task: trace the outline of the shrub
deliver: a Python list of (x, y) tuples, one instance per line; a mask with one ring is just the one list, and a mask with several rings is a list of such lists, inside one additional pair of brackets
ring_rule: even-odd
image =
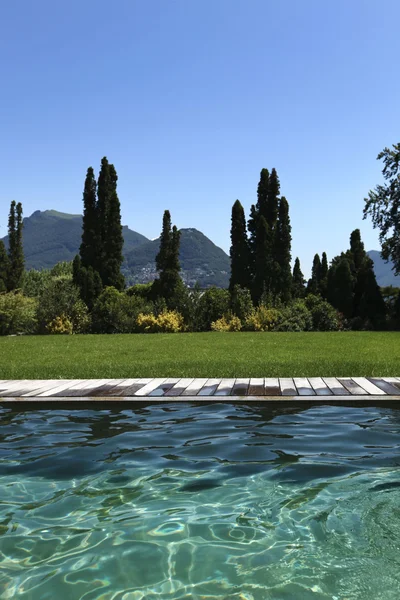
[(139, 330), (144, 333), (175, 333), (184, 331), (184, 320), (182, 315), (176, 311), (165, 311), (156, 316), (153, 314), (146, 314), (140, 313), (137, 318), (137, 326)]
[(254, 308), (250, 292), (247, 288), (243, 288), (239, 285), (235, 285), (232, 294), (231, 300), (231, 304), (232, 312), (241, 320), (245, 321), (253, 312)]
[(195, 329), (198, 331), (206, 331), (211, 329), (211, 324), (224, 316), (229, 311), (230, 303), (230, 296), (228, 290), (212, 287), (205, 291), (201, 296), (198, 302), (195, 319)]
[(30, 334), (35, 333), (37, 328), (37, 319), (36, 315), (37, 307), (37, 300), (33, 298), (29, 298), (18, 292), (0, 293), (0, 335), (8, 335), (25, 333)]
[(313, 330), (313, 322), (311, 313), (305, 304), (303, 300), (298, 300), (287, 306), (281, 310), (281, 320), (274, 329), (277, 331), (296, 332)]
[(119, 291), (113, 287), (106, 287), (95, 302), (92, 314), (92, 328), (95, 333), (129, 333), (137, 331), (137, 318), (140, 313), (149, 313), (153, 311), (153, 305), (145, 300), (141, 297), (133, 295), (129, 296), (124, 292)]
[(242, 326), (241, 321), (236, 315), (228, 315), (224, 316), (211, 324), (211, 329), (214, 331), (225, 332), (230, 331), (240, 331)]
[(268, 308), (263, 305), (259, 305), (253, 312), (246, 320), (246, 329), (253, 331), (269, 331), (273, 330), (282, 318), (281, 312), (274, 308)]
[(90, 330), (91, 322), (91, 317), (89, 313), (88, 308), (82, 300), (78, 300), (73, 306), (71, 312), (70, 318), (72, 325), (73, 329), (73, 333), (85, 333)]
[(46, 327), (47, 332), (50, 334), (73, 334), (73, 327), (72, 323), (64, 313), (51, 321)]
[(40, 295), (38, 309), (37, 313), (40, 331), (43, 333), (47, 332), (47, 325), (63, 314), (72, 322), (72, 316), (75, 306), (80, 299), (78, 288), (74, 285), (71, 275), (61, 275), (50, 279), (45, 284)]
[(318, 331), (333, 331), (339, 329), (340, 321), (338, 312), (333, 306), (319, 296), (311, 294), (305, 298), (305, 304), (311, 313), (313, 324), (313, 330)]

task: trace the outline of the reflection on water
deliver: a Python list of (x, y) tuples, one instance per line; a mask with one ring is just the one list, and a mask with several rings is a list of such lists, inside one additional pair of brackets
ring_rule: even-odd
[(182, 402), (114, 410), (14, 410), (0, 407), (0, 597), (39, 600), (152, 600), (160, 599), (323, 600), (398, 600), (400, 585), (400, 411), (393, 408), (316, 406), (311, 408), (221, 404), (197, 405)]

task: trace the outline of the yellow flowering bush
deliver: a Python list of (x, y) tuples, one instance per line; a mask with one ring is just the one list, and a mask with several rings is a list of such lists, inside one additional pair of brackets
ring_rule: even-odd
[(72, 323), (65, 314), (61, 314), (63, 315), (58, 316), (47, 324), (46, 329), (49, 334), (72, 334), (73, 330), (73, 326)]
[(272, 308), (268, 308), (262, 305), (258, 306), (246, 320), (246, 329), (253, 331), (269, 331), (273, 330), (279, 321), (281, 317), (281, 313), (276, 309)]
[(240, 331), (242, 327), (241, 320), (235, 315), (227, 315), (211, 323), (211, 329), (214, 331), (224, 332), (231, 331)]
[(182, 315), (176, 311), (169, 311), (167, 310), (160, 313), (157, 317), (152, 314), (148, 314), (140, 313), (137, 318), (137, 325), (139, 330), (144, 333), (175, 333), (184, 331), (184, 320)]

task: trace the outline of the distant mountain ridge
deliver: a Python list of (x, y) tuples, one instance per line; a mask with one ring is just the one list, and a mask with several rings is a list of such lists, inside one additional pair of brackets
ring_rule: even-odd
[[(52, 268), (59, 261), (71, 261), (79, 251), (82, 231), (82, 215), (64, 213), (53, 210), (38, 211), (24, 218), (23, 241), (26, 265), (28, 269)], [(197, 280), (202, 287), (214, 286), (227, 287), (229, 283), (230, 259), (224, 251), (196, 229), (182, 229), (180, 256), (183, 280), (190, 285), (194, 285)], [(125, 259), (122, 268), (128, 284), (152, 281), (156, 276), (155, 259), (159, 246), (159, 239), (151, 240), (123, 225), (124, 246), (123, 253)], [(7, 246), (7, 235), (3, 240)]]
[[(82, 216), (50, 210), (42, 211), (37, 210), (29, 217), (24, 218), (23, 239), (26, 264), (27, 269), (36, 269), (51, 268), (59, 261), (71, 261), (79, 251), (82, 229)], [(202, 288), (214, 285), (218, 287), (228, 287), (230, 272), (230, 260), (228, 255), (201, 232), (194, 228), (181, 229), (181, 240), (180, 257), (183, 280), (191, 287), (197, 280)], [(155, 259), (159, 246), (159, 239), (151, 240), (123, 225), (124, 248), (123, 253), (125, 258), (122, 269), (128, 284), (149, 282), (156, 278)], [(372, 250), (367, 253), (373, 261), (378, 284), (383, 287), (391, 285), (400, 288), (400, 276), (394, 276), (391, 262), (385, 263), (381, 257), (379, 251)], [(6, 236), (3, 240), (7, 244), (8, 240)]]
[(368, 256), (373, 260), (374, 264), (374, 269), (377, 280), (379, 286), (384, 287), (389, 286), (400, 287), (400, 276), (396, 276), (392, 270), (393, 264), (390, 260), (387, 264), (382, 258), (379, 251), (375, 250), (367, 251)]

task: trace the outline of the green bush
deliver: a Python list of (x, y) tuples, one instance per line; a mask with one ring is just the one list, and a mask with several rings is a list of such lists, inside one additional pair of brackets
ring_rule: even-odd
[(37, 319), (36, 315), (37, 309), (37, 300), (33, 298), (29, 298), (18, 292), (0, 293), (0, 335), (8, 335), (25, 333), (32, 334), (36, 332), (37, 326)]
[(131, 333), (137, 331), (137, 318), (140, 313), (153, 313), (153, 305), (141, 297), (133, 295), (129, 296), (124, 292), (119, 291), (113, 287), (106, 287), (95, 302), (92, 314), (92, 328), (95, 333)]
[(275, 330), (278, 331), (294, 332), (309, 331), (313, 329), (313, 322), (311, 313), (305, 304), (301, 299), (285, 307), (281, 311), (281, 321), (276, 325)]
[(71, 275), (62, 275), (50, 278), (45, 284), (40, 295), (38, 309), (37, 313), (40, 333), (47, 333), (47, 325), (63, 314), (72, 322), (72, 317), (75, 305), (80, 301), (79, 290), (73, 283)]
[(254, 312), (254, 308), (250, 292), (247, 288), (243, 288), (239, 285), (235, 285), (232, 293), (231, 300), (231, 307), (232, 311), (240, 320), (244, 321)]
[(198, 331), (207, 331), (211, 329), (211, 324), (224, 316), (229, 311), (230, 305), (230, 296), (228, 290), (212, 287), (201, 294), (196, 311), (195, 320), (195, 329)]
[(334, 331), (339, 329), (340, 325), (340, 319), (337, 310), (330, 304), (319, 296), (309, 294), (305, 300), (305, 304), (312, 316), (313, 330), (318, 331)]

